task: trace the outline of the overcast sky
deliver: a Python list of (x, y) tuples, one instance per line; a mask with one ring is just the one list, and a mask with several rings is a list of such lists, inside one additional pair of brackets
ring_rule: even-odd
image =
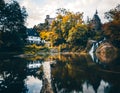
[[(107, 21), (104, 18), (104, 13), (115, 7), (119, 4), (120, 4), (120, 0), (15, 0), (19, 2), (21, 6), (25, 6), (28, 14), (29, 15), (27, 19), (27, 27), (34, 27), (32, 26), (36, 25), (40, 23), (43, 23), (46, 16), (47, 15), (49, 14), (51, 17), (55, 17), (56, 9), (61, 8), (65, 8), (71, 10), (69, 11), (80, 12), (84, 12), (84, 20), (88, 18), (87, 17), (88, 15), (91, 19), (92, 18), (97, 8), (100, 19), (101, 17), (102, 22), (103, 22)], [(7, 1), (9, 0), (5, 0)]]

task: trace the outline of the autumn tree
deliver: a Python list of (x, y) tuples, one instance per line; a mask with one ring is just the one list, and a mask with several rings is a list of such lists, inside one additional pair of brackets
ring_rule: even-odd
[(86, 44), (87, 40), (88, 40), (87, 33), (88, 31), (86, 26), (84, 25), (76, 25), (75, 27), (71, 27), (73, 28), (69, 31), (68, 40), (67, 41), (73, 45), (82, 46), (84, 46), (85, 48)]
[(63, 8), (61, 8), (56, 11), (58, 11), (57, 14), (58, 14), (56, 18), (58, 20), (53, 21), (52, 25), (51, 26), (52, 31), (56, 33), (57, 34), (55, 39), (54, 42), (55, 40), (57, 44), (68, 43), (72, 45), (72, 44), (77, 45), (81, 45), (81, 46), (86, 44), (86, 39), (84, 38), (88, 36), (85, 36), (87, 31), (87, 27), (83, 22), (83, 13), (76, 12), (78, 13), (70, 12), (70, 11)]
[(109, 22), (104, 24), (104, 33), (107, 38), (111, 43), (117, 47), (119, 47), (120, 49), (120, 3), (118, 6), (113, 9), (112, 9), (109, 11), (105, 13), (105, 17), (109, 20)]

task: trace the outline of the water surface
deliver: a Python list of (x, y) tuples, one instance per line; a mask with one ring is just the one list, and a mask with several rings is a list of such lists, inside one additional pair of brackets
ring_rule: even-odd
[(24, 58), (14, 57), (5, 57), (1, 56), (0, 59), (0, 93), (120, 93), (120, 57), (113, 58), (109, 58), (112, 59), (106, 62), (102, 60), (102, 59), (95, 55), (92, 55), (92, 57), (89, 55), (69, 54), (55, 54), (57, 55), (53, 55), (46, 57), (41, 56)]

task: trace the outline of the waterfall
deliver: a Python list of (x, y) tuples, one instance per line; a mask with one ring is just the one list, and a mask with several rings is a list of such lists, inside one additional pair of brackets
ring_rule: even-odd
[(94, 43), (93, 43), (91, 48), (89, 52), (89, 54), (93, 53), (95, 48), (95, 47)]
[(102, 40), (95, 42), (97, 41), (94, 41), (90, 50), (89, 53), (93, 61), (94, 62), (99, 63), (99, 60), (94, 53), (101, 43), (102, 43), (106, 40), (105, 36)]
[(89, 52), (90, 55), (93, 61), (94, 61), (94, 54), (93, 54), (95, 46), (94, 47), (94, 42)]
[(104, 39), (102, 40), (97, 42), (93, 42), (92, 46), (89, 52), (89, 54), (94, 53), (94, 51), (99, 47), (99, 43), (100, 44), (104, 41), (106, 40)]
[(99, 43), (100, 42), (96, 43), (96, 46), (95, 44), (96, 48), (99, 46)]
[(94, 62), (98, 63), (98, 57), (97, 59), (94, 53), (94, 52), (99, 45), (99, 42), (96, 43), (95, 41), (92, 45), (91, 49), (90, 49), (89, 53), (93, 61)]

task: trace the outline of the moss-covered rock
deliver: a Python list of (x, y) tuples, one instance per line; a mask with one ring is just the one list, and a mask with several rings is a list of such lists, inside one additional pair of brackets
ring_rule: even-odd
[(103, 43), (96, 49), (96, 54), (99, 59), (103, 62), (110, 62), (116, 58), (117, 54), (117, 49), (111, 44), (107, 42)]

